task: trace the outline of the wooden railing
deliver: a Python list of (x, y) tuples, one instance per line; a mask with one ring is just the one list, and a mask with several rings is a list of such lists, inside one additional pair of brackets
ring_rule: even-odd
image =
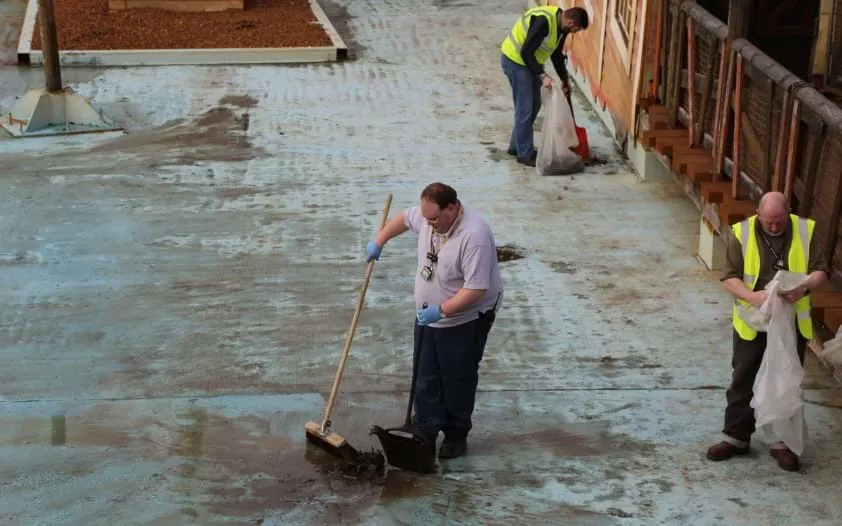
[[(744, 39), (728, 40), (728, 27), (693, 1), (661, 0), (654, 41), (656, 68), (649, 95), (639, 102), (647, 110), (650, 129), (666, 129), (652, 141), (670, 145), (667, 149), (657, 148), (673, 157), (673, 169), (680, 164), (680, 156), (707, 156), (705, 174), (692, 178), (703, 200), (712, 202), (721, 220), (717, 227), (720, 231), (744, 217), (753, 214), (759, 196), (765, 191), (778, 190), (785, 193), (794, 212), (816, 220), (816, 233), (832, 269), (832, 279), (836, 288), (842, 290), (842, 244), (839, 240), (842, 211), (842, 109)], [(686, 146), (680, 151), (675, 140), (686, 141)]]

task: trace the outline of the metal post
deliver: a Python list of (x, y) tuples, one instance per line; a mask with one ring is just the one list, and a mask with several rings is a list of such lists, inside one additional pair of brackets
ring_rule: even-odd
[(58, 49), (57, 33), (54, 10), (53, 0), (38, 0), (38, 20), (40, 28), (41, 44), (44, 62), (44, 69), (46, 88), (48, 92), (61, 92), (63, 88), (61, 76)]

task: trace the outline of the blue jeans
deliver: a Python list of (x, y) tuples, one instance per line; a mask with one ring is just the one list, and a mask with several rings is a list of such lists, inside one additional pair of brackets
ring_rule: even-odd
[(541, 86), (540, 77), (532, 73), (528, 67), (517, 64), (501, 53), (501, 66), (511, 85), (514, 105), (514, 126), (510, 137), (509, 150), (517, 152), (517, 156), (521, 158), (530, 158), (534, 150), (533, 126), (541, 106), (540, 90)]

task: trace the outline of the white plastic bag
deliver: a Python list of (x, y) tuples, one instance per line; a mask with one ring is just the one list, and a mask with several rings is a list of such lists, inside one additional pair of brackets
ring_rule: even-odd
[(544, 116), (539, 141), (538, 153), (536, 161), (536, 169), (539, 175), (564, 175), (579, 172), (584, 168), (584, 162), (578, 154), (571, 150), (578, 147), (579, 143), (572, 114), (560, 82), (556, 80), (550, 89), (541, 88), (542, 105), (544, 109)]
[(768, 298), (753, 321), (764, 320), (765, 326), (755, 327), (767, 332), (767, 346), (754, 385), (751, 407), (755, 410), (756, 428), (765, 438), (768, 443), (782, 442), (796, 455), (802, 455), (809, 437), (805, 419), (801, 383), (803, 379), (804, 371), (798, 357), (794, 305), (787, 302), (778, 294), (796, 287), (793, 282), (801, 283), (807, 276), (794, 276), (790, 273), (779, 272), (766, 288)]

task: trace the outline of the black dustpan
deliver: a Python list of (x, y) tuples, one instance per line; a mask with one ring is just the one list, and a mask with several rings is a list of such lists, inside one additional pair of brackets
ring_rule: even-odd
[(409, 401), (403, 426), (384, 429), (376, 424), (372, 428), (370, 434), (376, 435), (380, 441), (389, 465), (402, 469), (425, 474), (435, 471), (436, 457), (435, 442), (417, 432), (412, 424), (411, 418), (418, 368), (420, 345), (420, 341), (413, 356), (413, 371), (411, 383)]

